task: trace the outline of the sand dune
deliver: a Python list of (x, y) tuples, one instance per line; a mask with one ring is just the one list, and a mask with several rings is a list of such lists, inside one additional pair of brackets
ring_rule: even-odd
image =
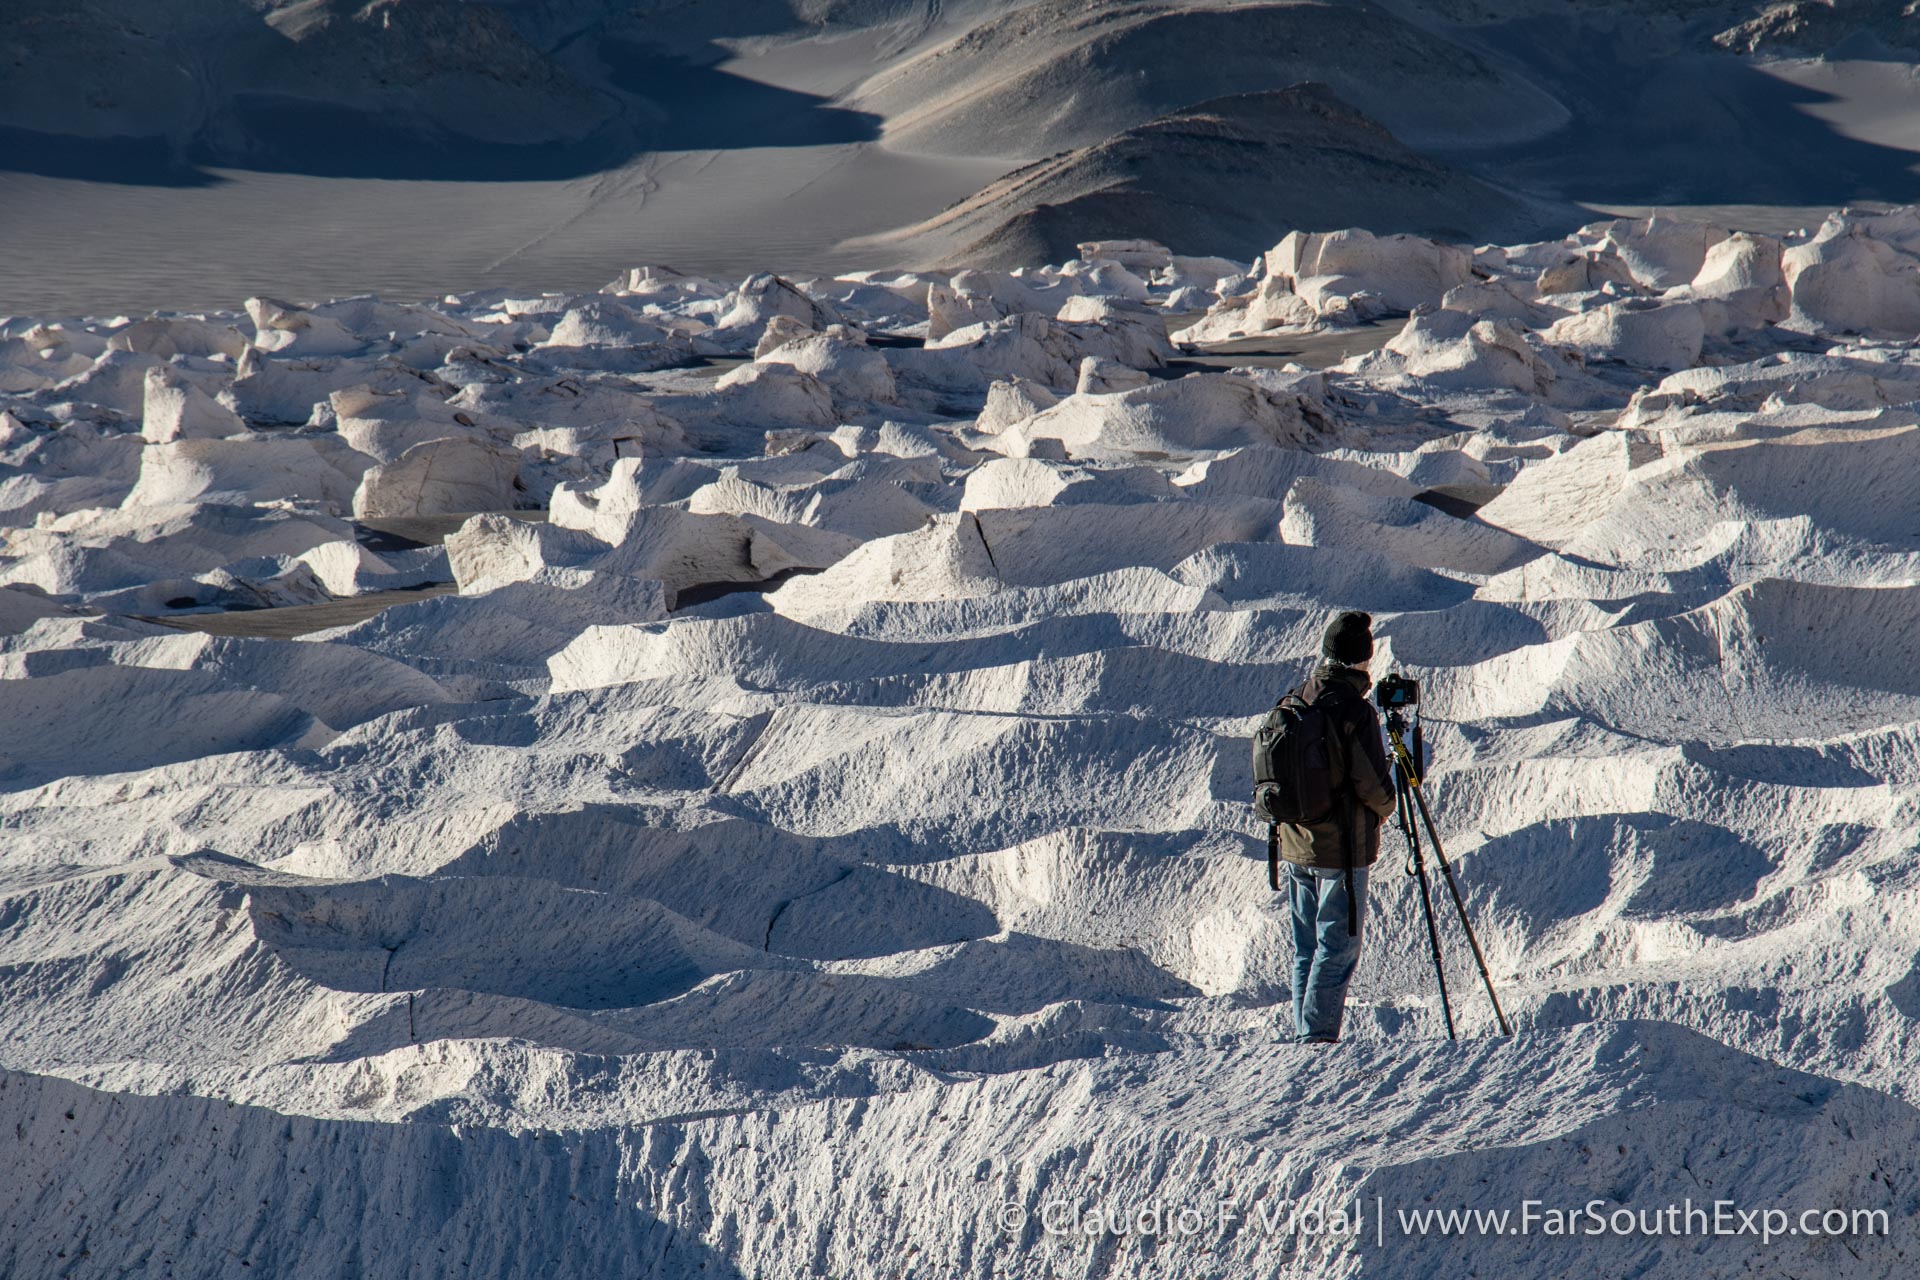
[(1290, 231), (1364, 225), (1382, 232), (1410, 231), (1450, 238), (1521, 238), (1555, 214), (1418, 156), (1369, 118), (1351, 109), (1320, 84), (1204, 102), (1017, 171), (914, 228), (861, 243), (873, 252), (894, 249), (935, 261), (1006, 269), (1071, 256), (1080, 241), (1146, 236), (1187, 254), (1246, 258)]
[[(1487, 241), (1563, 232), (1587, 219), (1572, 204), (1627, 210), (1701, 205), (1702, 216), (1776, 234), (1841, 201), (1918, 199), (1904, 64), (1846, 42), (1889, 16), (1868, 5), (1786, 22), (1802, 35), (1737, 56), (1713, 38), (1771, 10), (1764, 3), (1615, 5), (1402, 3), (1388, 11), (1329, 0), (1020, 6), (904, 0), (849, 4), (603, 6), (301, 4), (262, 8), (204, 0), (179, 16), (192, 57), (119, 2), (80, 13), (34, 4), (18, 38), (28, 60), (0, 91), (0, 232), (14, 251), (0, 258), (0, 312), (68, 315), (232, 306), (251, 293), (314, 299), (366, 291), (420, 299), (477, 287), (590, 289), (638, 258), (736, 276), (765, 266), (808, 275), (891, 265), (903, 255), (868, 238), (920, 223), (1032, 163), (1093, 148), (1050, 182), (1078, 216), (1106, 225), (1096, 179), (1118, 169), (1207, 188), (1206, 223), (1240, 229), (1241, 256), (1263, 248), (1262, 210), (1276, 203), (1265, 162), (1189, 169), (1173, 139), (1134, 132), (1226, 94), (1274, 93), (1313, 79), (1397, 136), (1413, 156), (1361, 147), (1372, 163), (1404, 164), (1364, 201), (1330, 199), (1358, 177), (1340, 155), (1291, 183), (1285, 205), (1381, 231), (1410, 226)], [(1547, 202), (1548, 225), (1517, 224), (1507, 203), (1464, 200), (1442, 218), (1408, 219), (1397, 184), (1431, 196), (1435, 164)], [(1052, 259), (1090, 232), (1041, 213), (996, 250), (995, 262)]]

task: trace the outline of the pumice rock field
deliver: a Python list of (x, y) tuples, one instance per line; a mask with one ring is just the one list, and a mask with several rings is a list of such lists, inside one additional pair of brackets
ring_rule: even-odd
[[(1051, 269), (717, 279), (639, 266), (594, 293), (466, 293), (434, 302), (247, 300), (243, 312), (0, 321), (0, 1134), (0, 1275), (49, 1276), (1256, 1277), (1904, 1277), (1920, 1260), (1920, 211), (1844, 213), (1781, 239), (1653, 216), (1507, 248), (1348, 232), (1291, 235), (1252, 264), (1106, 241)], [(1250, 809), (1246, 739), (1343, 607), (1373, 612), (1387, 670), (1423, 681), (1432, 803), (1516, 1035), (1500, 1038), (1457, 934), (1445, 939), (1460, 1040), (1447, 1041), (1399, 834), (1389, 829), (1344, 1039), (1328, 1050), (1285, 1043), (1292, 941)], [(1792, 1212), (1790, 1234), (1422, 1230), (1408, 1211), (1521, 1205), (1600, 1214), (1688, 1203)], [(1886, 1230), (1799, 1230), (1801, 1211), (1879, 1211)], [(1287, 359), (1343, 333), (1369, 335), (1337, 363)], [(1358, 1219), (1340, 1232), (1274, 1216), (1286, 1204)], [(1086, 1226), (1160, 1204), (1160, 1225)]]

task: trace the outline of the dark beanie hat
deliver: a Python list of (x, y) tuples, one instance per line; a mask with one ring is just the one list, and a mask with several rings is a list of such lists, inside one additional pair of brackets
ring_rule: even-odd
[(1371, 616), (1365, 612), (1345, 611), (1336, 616), (1324, 633), (1322, 646), (1323, 656), (1351, 666), (1367, 662), (1373, 654), (1373, 639), (1371, 629)]

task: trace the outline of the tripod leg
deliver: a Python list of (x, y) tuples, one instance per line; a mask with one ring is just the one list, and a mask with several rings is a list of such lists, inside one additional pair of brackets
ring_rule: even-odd
[(1399, 794), (1402, 831), (1409, 841), (1411, 871), (1417, 878), (1440, 998), (1449, 1040), (1457, 1039), (1450, 1008), (1441, 950), (1426, 871), (1417, 828), (1406, 811), (1409, 787), (1403, 774), (1396, 770), (1396, 788)]
[(1417, 787), (1412, 789), (1420, 818), (1433, 844), (1436, 857), (1470, 945), (1473, 957), (1488, 994), (1502, 1034), (1511, 1035), (1512, 1031), (1504, 1015), (1450, 863), (1445, 854), (1421, 791)]

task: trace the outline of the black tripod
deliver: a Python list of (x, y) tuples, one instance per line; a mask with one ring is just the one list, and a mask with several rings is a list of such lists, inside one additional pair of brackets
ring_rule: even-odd
[[(1405, 716), (1398, 708), (1388, 708), (1385, 720), (1395, 764), (1398, 824), (1409, 845), (1408, 874), (1417, 877), (1447, 1031), (1450, 1039), (1457, 1039), (1446, 984), (1439, 938), (1419, 832), (1424, 825), (1487, 991), (1502, 1034), (1511, 1035), (1449, 861), (1444, 852), (1422, 793), (1420, 766), (1405, 740), (1408, 726)], [(1417, 719), (1412, 730), (1417, 749), (1421, 739)]]

